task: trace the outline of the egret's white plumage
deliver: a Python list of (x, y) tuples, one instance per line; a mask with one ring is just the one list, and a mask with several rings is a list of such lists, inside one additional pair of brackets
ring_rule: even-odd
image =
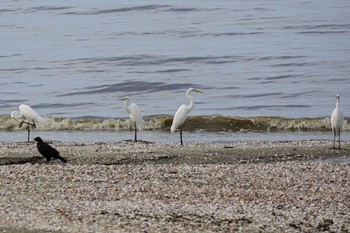
[(134, 123), (135, 131), (135, 141), (137, 141), (137, 133), (136, 126), (140, 132), (141, 131), (142, 131), (144, 127), (144, 121), (139, 108), (136, 104), (131, 102), (128, 96), (120, 99), (121, 101), (125, 101), (124, 106), (125, 111), (127, 112), (129, 116), (131, 121)]
[(43, 119), (37, 112), (27, 105), (21, 104), (19, 107), (19, 111), (15, 111), (11, 112), (11, 118), (12, 118), (21, 124), (19, 125), (26, 124), (28, 125), (28, 142), (30, 139), (30, 126), (36, 126), (37, 123), (41, 123), (43, 120)]
[(332, 129), (334, 137), (333, 144), (333, 148), (335, 148), (335, 144), (336, 136), (338, 136), (339, 142), (339, 150), (340, 148), (340, 133), (343, 126), (344, 121), (344, 117), (339, 107), (340, 97), (338, 94), (336, 97), (336, 106), (331, 115), (331, 121)]
[(17, 121), (21, 122), (25, 119), (28, 123), (33, 124), (39, 123), (43, 121), (43, 119), (37, 112), (27, 105), (21, 104), (19, 107), (19, 111), (15, 111), (11, 112), (11, 118), (15, 119)]
[[(193, 109), (194, 104), (192, 99), (191, 92), (195, 92), (202, 93), (202, 91), (193, 88), (189, 88), (186, 93), (186, 97), (189, 99), (190, 103), (188, 106), (184, 104), (179, 107), (174, 116), (171, 128), (171, 133), (174, 133), (176, 129), (180, 127), (185, 121), (189, 112)], [(180, 142), (182, 146), (182, 129), (180, 128)]]

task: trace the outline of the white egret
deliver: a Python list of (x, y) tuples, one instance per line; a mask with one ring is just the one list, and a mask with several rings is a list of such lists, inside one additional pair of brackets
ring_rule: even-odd
[(180, 144), (183, 145), (182, 134), (182, 125), (185, 121), (189, 112), (193, 109), (193, 104), (194, 106), (192, 99), (191, 92), (194, 92), (203, 93), (203, 92), (197, 89), (191, 88), (189, 88), (186, 93), (186, 97), (189, 99), (190, 103), (188, 106), (184, 104), (180, 106), (174, 116), (171, 128), (171, 133), (174, 133), (177, 128), (179, 127), (180, 133)]
[(331, 122), (334, 139), (333, 142), (333, 147), (335, 150), (335, 146), (336, 136), (338, 136), (339, 142), (339, 150), (340, 148), (340, 133), (343, 126), (344, 119), (343, 114), (340, 109), (339, 106), (340, 95), (336, 95), (336, 106), (331, 115)]
[(22, 127), (23, 124), (27, 124), (28, 134), (28, 143), (30, 140), (30, 128), (31, 126), (35, 127), (37, 122), (38, 123), (39, 123), (43, 121), (43, 119), (37, 112), (27, 105), (21, 104), (19, 107), (19, 111), (15, 111), (11, 112), (11, 118), (15, 120), (19, 123), (19, 127)]
[(144, 121), (142, 117), (141, 112), (138, 106), (130, 101), (129, 97), (125, 97), (120, 99), (121, 101), (125, 101), (124, 106), (125, 111), (128, 113), (130, 118), (134, 125), (134, 133), (135, 131), (134, 138), (135, 143), (137, 140), (137, 127), (139, 131), (142, 131), (144, 126)]

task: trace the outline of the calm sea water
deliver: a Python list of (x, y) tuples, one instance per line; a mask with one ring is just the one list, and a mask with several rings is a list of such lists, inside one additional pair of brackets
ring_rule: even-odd
[(0, 3), (1, 18), (0, 23), (0, 115), (7, 115), (22, 103), (30, 105), (40, 114), (47, 117), (78, 117), (115, 118), (126, 117), (120, 97), (128, 96), (139, 105), (144, 116), (161, 115), (173, 115), (180, 104), (186, 103), (185, 90), (190, 87), (201, 89), (204, 93), (194, 95), (195, 107), (190, 115), (219, 115), (244, 117), (271, 116), (299, 118), (310, 117), (328, 117), (335, 105), (335, 94), (341, 94), (341, 106), (345, 116), (350, 116), (350, 0), (316, 1), (232, 1), (228, 0), (208, 1), (163, 1), (158, 0), (122, 1), (103, 0), (99, 1), (15, 1), (5, 0)]

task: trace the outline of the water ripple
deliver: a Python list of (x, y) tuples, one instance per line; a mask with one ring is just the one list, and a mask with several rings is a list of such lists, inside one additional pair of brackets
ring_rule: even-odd
[(108, 57), (90, 58), (83, 58), (76, 60), (84, 63), (110, 64), (114, 66), (117, 65), (128, 66), (151, 65), (163, 65), (175, 63), (186, 63), (191, 64), (195, 63), (208, 64), (219, 64), (230, 63), (239, 61), (241, 57), (237, 56), (201, 56), (179, 57), (168, 57), (164, 56), (144, 55), (136, 55), (134, 56)]
[(287, 79), (291, 78), (304, 77), (303, 75), (289, 74), (291, 75), (281, 75), (269, 77), (265, 78), (265, 80), (276, 80)]
[(107, 85), (91, 86), (83, 88), (79, 91), (75, 91), (68, 93), (56, 95), (59, 96), (69, 96), (80, 95), (95, 94), (114, 93), (118, 92), (133, 93), (137, 92), (138, 93), (142, 92), (145, 93), (151, 93), (165, 91), (171, 91), (182, 90), (186, 89), (190, 87), (205, 89), (204, 86), (191, 83), (174, 83), (156, 82), (134, 81), (129, 81), (115, 84)]
[(129, 7), (125, 7), (109, 9), (94, 9), (87, 11), (73, 11), (64, 13), (64, 14), (79, 15), (86, 15), (105, 14), (118, 13), (122, 12), (139, 11), (152, 11), (157, 10), (175, 12), (190, 12), (197, 11), (201, 10), (199, 8), (187, 7), (176, 7), (169, 5), (158, 5), (154, 4), (156, 5), (145, 5)]
[(309, 105), (305, 105), (299, 104), (301, 105), (292, 104), (288, 104), (282, 105), (283, 104), (279, 105), (257, 105), (245, 106), (241, 106), (230, 108), (234, 110), (236, 109), (240, 110), (244, 109), (245, 110), (258, 110), (262, 109), (267, 110), (280, 110), (294, 108), (298, 108), (296, 109), (303, 108), (308, 108), (312, 107)]

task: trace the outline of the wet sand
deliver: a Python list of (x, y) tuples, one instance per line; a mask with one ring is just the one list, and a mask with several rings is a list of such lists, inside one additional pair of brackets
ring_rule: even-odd
[(280, 142), (216, 144), (188, 144), (182, 147), (174, 144), (157, 144), (122, 142), (118, 143), (74, 144), (52, 143), (70, 163), (64, 165), (59, 161), (53, 161), (48, 164), (38, 153), (34, 144), (20, 143), (0, 143), (0, 226), (0, 232), (178, 232), (272, 232), (325, 231), (350, 232), (350, 143), (343, 143), (341, 151), (332, 149), (329, 141), (304, 141), (302, 142)]

